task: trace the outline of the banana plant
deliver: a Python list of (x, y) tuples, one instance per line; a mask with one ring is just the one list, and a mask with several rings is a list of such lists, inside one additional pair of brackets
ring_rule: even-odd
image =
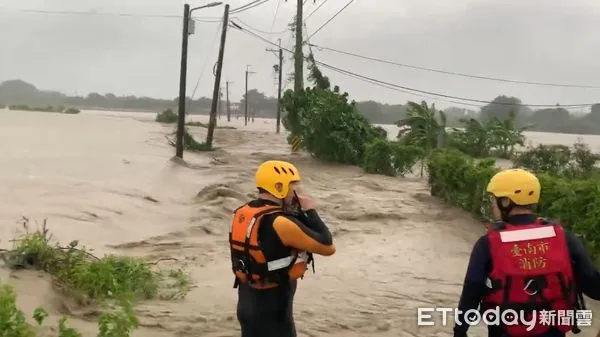
[[(443, 146), (446, 123), (446, 115), (441, 111), (437, 111), (433, 103), (430, 107), (424, 100), (420, 104), (413, 102), (408, 102), (407, 117), (395, 123), (400, 129), (397, 138), (406, 144), (420, 147), (424, 149), (426, 153), (430, 153), (434, 148)], [(422, 161), (421, 166), (421, 175), (423, 175), (424, 164)], [(439, 119), (437, 116), (439, 112)]]

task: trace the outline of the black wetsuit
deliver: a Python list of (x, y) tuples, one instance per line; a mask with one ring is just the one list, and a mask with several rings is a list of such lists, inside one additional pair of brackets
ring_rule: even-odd
[[(298, 281), (289, 281), (277, 287), (269, 289), (255, 289), (246, 284), (239, 284), (238, 295), (237, 316), (241, 326), (241, 337), (297, 337), (293, 314), (293, 301)], [(306, 237), (300, 240), (306, 243), (307, 247), (294, 247), (300, 250), (304, 250), (314, 253), (321, 254), (320, 247), (328, 248), (332, 246), (332, 235), (315, 210), (309, 210), (303, 215), (295, 217), (289, 216), (284, 216), (298, 226)], [(275, 218), (282, 215), (266, 215), (261, 222), (258, 235), (262, 250), (268, 260), (273, 260), (289, 256), (291, 250), (284, 245), (273, 225)], [(262, 207), (271, 202), (263, 200), (254, 200), (248, 204), (254, 207)], [(308, 245), (317, 246), (316, 250), (311, 252)]]

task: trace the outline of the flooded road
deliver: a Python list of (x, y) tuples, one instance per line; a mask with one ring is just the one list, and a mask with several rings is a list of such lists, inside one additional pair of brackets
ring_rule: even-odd
[[(291, 154), (284, 135), (275, 135), (273, 121), (257, 120), (244, 128), (242, 119), (227, 124), (241, 129), (217, 129), (215, 137), (218, 151), (201, 154), (185, 153), (186, 166), (172, 161), (174, 150), (164, 139), (174, 128), (151, 122), (155, 115), (128, 113), (85, 112), (77, 116), (28, 112), (2, 111), (3, 123), (0, 127), (0, 159), (1, 245), (7, 248), (19, 227), (16, 222), (24, 215), (36, 221), (48, 218), (49, 229), (60, 242), (77, 240), (101, 253), (114, 253), (144, 256), (151, 258), (175, 257), (190, 271), (197, 285), (186, 299), (177, 302), (149, 301), (136, 306), (142, 325), (136, 336), (190, 336), (217, 337), (240, 336), (235, 316), (236, 292), (232, 287), (227, 232), (232, 210), (254, 196), (254, 171), (260, 162), (269, 159), (291, 160), (301, 170), (304, 185), (333, 232), (338, 252), (330, 258), (316, 257), (316, 274), (309, 273), (299, 286), (295, 307), (299, 335), (312, 337), (421, 336), (451, 336), (452, 326), (417, 327), (417, 307), (451, 307), (456, 305), (471, 247), (484, 230), (483, 226), (469, 215), (429, 196), (429, 188), (421, 177), (394, 178), (364, 174), (360, 168), (319, 163), (305, 154)], [(33, 272), (22, 272), (7, 280), (16, 285), (21, 307), (28, 313), (42, 304), (55, 319), (65, 311), (73, 316), (72, 325), (83, 330), (86, 336), (95, 336), (95, 323), (87, 320), (85, 308), (76, 308), (54, 291), (48, 279)], [(189, 127), (198, 139), (204, 139), (206, 128)], [(598, 329), (585, 329), (581, 336), (595, 336)], [(470, 336), (484, 336), (482, 328), (471, 329)], [(590, 141), (584, 136), (593, 148), (600, 147), (600, 140)], [(6, 280), (9, 272), (3, 269), (0, 278)], [(385, 126), (395, 133), (394, 126)], [(548, 141), (557, 142), (553, 135)]]

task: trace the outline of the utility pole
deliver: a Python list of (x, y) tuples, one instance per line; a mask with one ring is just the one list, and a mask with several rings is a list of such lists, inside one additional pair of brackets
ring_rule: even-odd
[(244, 112), (245, 118), (245, 126), (247, 126), (248, 120), (248, 76), (249, 74), (253, 74), (256, 72), (253, 72), (249, 71), (249, 69), (250, 65), (247, 65), (245, 75), (245, 96), (244, 100), (245, 106), (245, 114)]
[[(283, 54), (281, 46), (281, 39), (279, 39), (279, 47), (278, 51), (279, 61), (279, 65), (277, 66), (278, 70), (278, 99), (277, 103), (276, 126), (276, 133), (280, 134), (280, 123), (282, 107), (281, 105), (282, 101), (281, 97), (282, 91), (281, 93), (282, 87), (282, 72), (283, 58)], [(271, 51), (275, 51), (271, 49), (267, 49), (267, 51)]]
[(185, 127), (185, 104), (186, 99), (185, 95), (187, 76), (187, 55), (188, 39), (189, 35), (194, 34), (194, 21), (190, 19), (194, 10), (205, 8), (219, 6), (223, 2), (212, 2), (205, 5), (190, 9), (190, 5), (187, 4), (183, 5), (183, 26), (181, 40), (181, 65), (179, 73), (179, 105), (177, 113), (177, 131), (175, 134), (175, 156), (179, 158), (183, 159), (183, 138)]
[(225, 4), (224, 15), (222, 27), (222, 32), (217, 65), (213, 94), (213, 98), (211, 104), (211, 109), (208, 128), (206, 142), (207, 148), (212, 148), (213, 137), (214, 131), (216, 124), (216, 113), (218, 100), (220, 99), (219, 92), (220, 94), (220, 83), (223, 63), (224, 51), (225, 46), (229, 15), (229, 4)]
[(219, 91), (218, 108), (218, 117), (219, 121), (221, 119), (222, 111), (222, 92), (221, 87), (219, 87)]
[[(186, 98), (187, 65), (188, 43), (188, 36), (194, 33), (193, 24), (193, 20), (190, 19), (193, 11), (204, 8), (219, 6), (223, 2), (212, 2), (205, 5), (190, 9), (189, 4), (184, 4), (182, 39), (181, 55), (180, 76), (179, 90), (178, 107), (178, 118), (176, 134), (176, 157), (183, 159), (184, 143), (185, 116)], [(190, 33), (190, 26), (192, 30)]]
[(294, 91), (298, 92), (303, 89), (303, 58), (304, 58), (302, 49), (303, 45), (303, 0), (297, 0), (297, 9), (295, 29), (295, 51), (294, 74)]
[(230, 122), (231, 120), (231, 114), (229, 96), (229, 85), (230, 81), (226, 81), (226, 105), (227, 117), (227, 121)]
[(184, 143), (183, 145), (185, 122), (185, 110), (186, 96), (187, 64), (188, 42), (188, 31), (190, 23), (190, 8), (189, 4), (185, 4), (184, 7), (182, 36), (182, 46), (180, 72), (179, 94), (178, 105), (178, 120), (176, 134), (176, 157), (183, 159)]

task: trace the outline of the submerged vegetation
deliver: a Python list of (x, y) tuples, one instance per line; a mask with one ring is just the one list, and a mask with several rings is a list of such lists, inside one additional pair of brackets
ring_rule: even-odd
[(64, 106), (51, 106), (35, 107), (31, 107), (27, 105), (10, 105), (8, 110), (29, 111), (50, 112), (54, 113), (75, 114), (79, 114), (81, 110), (74, 108), (67, 108)]
[[(157, 298), (169, 300), (184, 298), (191, 288), (192, 283), (186, 272), (181, 269), (172, 269), (162, 270), (158, 268), (159, 261), (151, 262), (141, 258), (113, 255), (97, 257), (75, 240), (67, 245), (61, 245), (53, 240), (44, 221), (38, 229), (31, 231), (29, 219), (23, 218), (22, 222), (25, 233), (14, 240), (13, 248), (2, 253), (2, 259), (11, 270), (29, 269), (42, 271), (51, 276), (56, 289), (65, 295), (73, 298), (81, 305), (97, 305), (104, 308), (98, 318), (98, 337), (128, 337), (130, 333), (138, 327), (138, 321), (134, 313), (133, 307), (137, 301)], [(10, 285), (0, 283), (0, 336), (15, 337), (32, 337), (36, 336), (48, 314), (42, 307), (37, 308), (33, 314), (36, 326), (27, 323), (25, 314), (16, 307), (16, 295)], [(64, 316), (59, 322), (57, 329), (59, 337), (76, 337), (82, 334), (68, 326), (67, 320)]]
[[(213, 149), (209, 147), (206, 143), (202, 142), (198, 142), (189, 131), (186, 127), (184, 130), (184, 138), (183, 142), (184, 150), (189, 151), (212, 151)], [(172, 109), (168, 109), (156, 115), (155, 121), (159, 123), (168, 124), (172, 124), (176, 123), (178, 119), (178, 115), (171, 110)], [(168, 144), (176, 148), (176, 130), (169, 135), (171, 136), (166, 136)]]
[(176, 123), (178, 119), (178, 115), (171, 110), (173, 109), (168, 109), (156, 114), (156, 115), (155, 121), (159, 123), (169, 124)]

